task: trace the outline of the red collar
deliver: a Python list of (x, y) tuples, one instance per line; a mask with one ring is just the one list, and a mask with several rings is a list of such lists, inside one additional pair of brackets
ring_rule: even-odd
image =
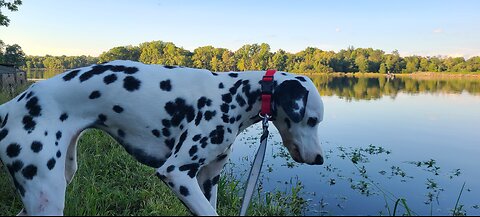
[(269, 119), (272, 115), (272, 105), (273, 83), (273, 75), (275, 74), (276, 70), (270, 69), (266, 71), (266, 72), (262, 79), (261, 86), (261, 98), (262, 102), (260, 116), (264, 118), (266, 114)]

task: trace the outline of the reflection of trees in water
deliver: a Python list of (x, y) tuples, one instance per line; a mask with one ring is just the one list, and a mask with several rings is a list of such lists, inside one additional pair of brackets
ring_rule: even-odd
[(428, 79), (421, 79), (398, 77), (394, 79), (388, 79), (385, 77), (364, 77), (342, 76), (316, 75), (311, 77), (318, 89), (321, 95), (331, 96), (334, 95), (350, 100), (354, 99), (357, 100), (364, 99), (368, 100), (373, 99), (378, 99), (384, 96), (388, 96), (395, 98), (399, 92), (412, 93), (460, 93), (465, 91), (471, 94), (480, 94), (480, 80), (476, 79), (460, 79), (456, 78)]

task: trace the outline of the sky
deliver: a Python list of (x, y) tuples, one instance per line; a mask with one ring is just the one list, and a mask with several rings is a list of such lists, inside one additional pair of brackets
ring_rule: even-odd
[(87, 55), (96, 56), (116, 46), (137, 45), (143, 42), (158, 40), (174, 43), (178, 46), (192, 51), (197, 47), (210, 45), (229, 49), (235, 51), (245, 44), (260, 43), (269, 43), (272, 52), (281, 49), (294, 53), (309, 47), (313, 47), (336, 52), (349, 46), (367, 48), (381, 49), (389, 53), (397, 49), (402, 56), (414, 55), (429, 56), (462, 56), (467, 58), (480, 55), (480, 1), (470, 0), (342, 0), (333, 1), (311, 0), (204, 0), (78, 0), (24, 0), (17, 13), (1, 9), (11, 20), (9, 27), (0, 27), (0, 39), (7, 44), (19, 44), (27, 55)]

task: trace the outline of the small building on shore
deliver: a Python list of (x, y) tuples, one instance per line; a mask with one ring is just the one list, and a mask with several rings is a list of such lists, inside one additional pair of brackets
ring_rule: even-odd
[(18, 86), (26, 84), (27, 81), (26, 72), (21, 70), (10, 64), (0, 64), (0, 85), (1, 89), (8, 89), (10, 90)]

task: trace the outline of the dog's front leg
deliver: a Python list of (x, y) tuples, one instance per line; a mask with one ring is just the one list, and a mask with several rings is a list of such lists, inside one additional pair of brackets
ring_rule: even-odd
[(157, 171), (157, 176), (164, 182), (168, 185), (177, 196), (192, 213), (192, 214), (197, 215), (214, 216), (218, 215), (215, 210), (207, 199), (204, 195), (200, 187), (197, 182), (196, 175), (191, 173), (191, 171), (180, 171), (179, 168), (175, 168), (175, 166), (170, 166), (166, 168), (161, 167)]
[(203, 192), (205, 196), (210, 202), (213, 208), (216, 209), (217, 205), (217, 197), (218, 183), (220, 178), (220, 174), (225, 164), (228, 160), (229, 156), (231, 152), (231, 148), (228, 148), (225, 152), (217, 156), (215, 160), (204, 166), (199, 172), (197, 176), (197, 181)]

